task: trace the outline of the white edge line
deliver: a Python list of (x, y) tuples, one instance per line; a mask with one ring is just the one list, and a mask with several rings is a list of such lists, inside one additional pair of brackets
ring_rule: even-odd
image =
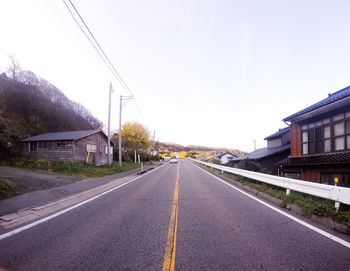
[(0, 240), (2, 240), (9, 237), (14, 235), (43, 223), (63, 214), (83, 205), (100, 197), (105, 195), (126, 185), (137, 180), (142, 177), (157, 170), (165, 165), (164, 163), (163, 165), (159, 166), (153, 170), (150, 171), (140, 176), (138, 176), (107, 191), (101, 193), (93, 197), (65, 209), (53, 214), (26, 225), (18, 228), (16, 229), (0, 235)]
[(198, 168), (215, 178), (221, 182), (240, 192), (245, 195), (264, 205), (273, 210), (306, 227), (330, 239), (334, 241), (339, 243), (348, 248), (350, 248), (350, 242), (344, 240), (338, 237), (318, 228), (291, 215), (271, 205), (240, 189), (228, 183), (220, 178), (205, 170), (200, 167), (196, 164), (195, 164)]

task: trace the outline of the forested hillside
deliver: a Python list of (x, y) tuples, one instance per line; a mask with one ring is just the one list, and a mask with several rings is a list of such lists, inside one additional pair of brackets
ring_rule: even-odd
[(27, 137), (43, 133), (76, 130), (98, 129), (102, 127), (102, 123), (97, 119), (85, 108), (81, 105), (68, 99), (62, 92), (49, 82), (43, 79), (38, 77), (33, 73), (29, 71), (21, 71), (16, 74), (15, 78), (10, 78), (4, 73), (0, 75), (0, 159), (6, 157), (10, 153), (18, 152), (18, 141)]
[(173, 143), (168, 143), (156, 142), (155, 145), (154, 149), (158, 150), (160, 152), (168, 152), (166, 151), (173, 152), (196, 152), (199, 154), (201, 154), (203, 159), (210, 157), (208, 156), (213, 156), (217, 155), (221, 153), (229, 152), (239, 157), (243, 156), (246, 153), (239, 150), (226, 148), (220, 148), (201, 146), (195, 145), (191, 145), (185, 146)]

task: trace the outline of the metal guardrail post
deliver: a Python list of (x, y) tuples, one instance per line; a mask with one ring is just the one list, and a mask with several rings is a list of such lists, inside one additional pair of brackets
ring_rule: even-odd
[(335, 207), (336, 211), (338, 211), (340, 207), (340, 202), (335, 201), (337, 202), (335, 202)]

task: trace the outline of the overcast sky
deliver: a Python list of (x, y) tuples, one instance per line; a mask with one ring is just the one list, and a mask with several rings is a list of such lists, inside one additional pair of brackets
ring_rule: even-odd
[[(350, 85), (350, 22), (349, 18), (350, 1), (301, 1), (293, 0), (257, 1), (155, 0), (139, 1), (129, 0), (72, 0), (106, 53), (134, 94), (141, 110), (137, 109), (134, 102), (127, 104), (123, 112), (123, 121), (136, 120), (145, 125), (151, 133), (156, 129), (156, 139), (169, 142), (233, 148), (252, 152), (256, 138), (258, 147), (265, 147), (266, 143), (263, 138), (284, 127), (282, 119), (324, 98), (330, 93)], [(9, 64), (8, 54), (14, 54), (24, 70), (30, 70), (54, 84), (71, 99), (81, 103), (106, 124), (109, 81), (114, 84), (112, 128), (117, 128), (119, 95), (128, 93), (120, 86), (79, 29), (61, 0), (2, 0), (0, 4), (0, 70), (4, 71)]]

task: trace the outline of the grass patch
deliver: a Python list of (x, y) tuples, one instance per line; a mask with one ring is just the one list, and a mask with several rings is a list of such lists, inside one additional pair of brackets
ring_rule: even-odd
[(88, 164), (78, 162), (66, 161), (49, 160), (39, 159), (17, 158), (9, 161), (3, 162), (2, 165), (10, 166), (27, 169), (35, 171), (53, 173), (72, 176), (80, 176), (84, 178), (96, 178), (114, 174), (133, 169), (141, 167), (140, 165), (132, 162), (123, 162), (122, 168), (119, 167), (119, 163), (114, 161), (111, 165), (95, 166)]
[(300, 208), (303, 216), (309, 217), (313, 215), (320, 217), (327, 217), (332, 219), (338, 222), (350, 222), (350, 207), (341, 203), (340, 211), (336, 211), (333, 201), (316, 197), (293, 191), (287, 196), (285, 189), (274, 186), (267, 184), (262, 183), (251, 179), (239, 176), (228, 173), (218, 173), (218, 170), (208, 168), (201, 166), (210, 172), (217, 174), (222, 175), (228, 178), (239, 182), (250, 187), (267, 194), (278, 199), (282, 200), (281, 206), (285, 206), (288, 204), (292, 204)]
[(17, 195), (22, 194), (22, 190), (17, 186), (13, 183), (3, 178), (0, 178), (0, 200), (1, 200), (12, 197)]

